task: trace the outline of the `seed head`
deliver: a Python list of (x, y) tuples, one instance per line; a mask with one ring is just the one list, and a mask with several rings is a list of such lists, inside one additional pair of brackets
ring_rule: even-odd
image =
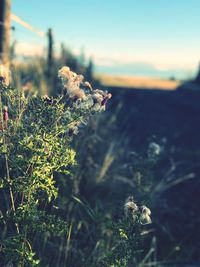
[(145, 215), (146, 215), (150, 216), (151, 214), (151, 210), (147, 207), (143, 205), (142, 207), (141, 205), (141, 212)]
[(86, 96), (83, 90), (79, 89), (75, 89), (77, 90), (73, 90), (70, 94), (70, 97), (75, 99), (78, 100), (78, 99), (83, 100), (87, 97)]
[(69, 67), (65, 66), (61, 68), (58, 72), (58, 77), (64, 80), (69, 80), (70, 78), (70, 72), (71, 72)]
[(151, 212), (149, 208), (145, 206), (141, 206), (140, 222), (142, 225), (143, 223), (143, 225), (152, 223), (151, 216), (150, 218)]
[(161, 148), (157, 143), (153, 142), (152, 141), (149, 145), (148, 150), (148, 157), (149, 159), (153, 159), (159, 156), (161, 152)]
[(8, 107), (6, 106), (4, 106), (3, 109), (4, 112), (8, 112)]
[(8, 69), (3, 65), (0, 65), (0, 81), (3, 85), (8, 86), (10, 81), (9, 82), (10, 78), (10, 73)]
[(92, 91), (93, 90), (91, 84), (87, 81), (83, 84)]
[(136, 215), (138, 210), (138, 207), (134, 201), (132, 196), (131, 196), (127, 198), (124, 205), (124, 209), (126, 217), (129, 217), (131, 215), (134, 219)]

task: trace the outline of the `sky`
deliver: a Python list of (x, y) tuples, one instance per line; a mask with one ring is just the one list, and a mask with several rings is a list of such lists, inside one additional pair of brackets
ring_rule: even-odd
[[(120, 74), (138, 76), (146, 76), (165, 77), (188, 78), (192, 76), (196, 73), (200, 59), (200, 15), (199, 17), (200, 4), (200, 0), (55, 0), (12, 0), (12, 12), (35, 27), (45, 32), (50, 26), (53, 30), (57, 49), (63, 41), (76, 55), (83, 49), (87, 57), (92, 57), (96, 67), (96, 71), (113, 74)], [(41, 38), (13, 22), (16, 29), (12, 34), (12, 40), (17, 40), (17, 51), (24, 54), (35, 53), (45, 53), (46, 37)]]

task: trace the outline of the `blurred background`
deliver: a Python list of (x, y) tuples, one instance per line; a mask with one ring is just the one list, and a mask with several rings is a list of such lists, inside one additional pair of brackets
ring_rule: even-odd
[[(62, 214), (73, 224), (71, 240), (51, 240), (48, 235), (40, 245), (35, 240), (35, 247), (39, 246), (38, 253), (46, 256), (42, 266), (83, 266), (88, 257), (92, 262), (112, 246), (112, 238), (106, 227), (123, 214), (123, 202), (131, 194), (136, 201), (149, 206), (152, 211), (152, 224), (148, 226), (149, 235), (143, 249), (141, 260), (144, 266), (199, 266), (200, 262), (199, 250), (200, 246), (200, 179), (200, 73), (199, 69), (200, 53), (199, 14), (200, 2), (196, 0), (161, 1), (157, 0), (112, 0), (106, 1), (84, 0), (62, 0), (56, 1), (40, 0), (0, 0), (0, 61), (11, 68), (12, 74), (12, 85), (24, 89), (29, 95), (37, 92), (41, 95), (47, 94), (53, 96), (59, 93), (57, 70), (65, 64), (74, 71), (83, 75), (95, 88), (102, 88), (111, 92), (113, 96), (105, 113), (91, 120), (88, 124), (73, 141), (73, 146), (77, 152), (78, 167), (74, 171), (73, 177), (57, 177), (60, 185), (60, 193), (57, 202)], [(71, 195), (77, 195), (83, 202), (76, 203)], [(88, 210), (94, 211), (92, 218)]]

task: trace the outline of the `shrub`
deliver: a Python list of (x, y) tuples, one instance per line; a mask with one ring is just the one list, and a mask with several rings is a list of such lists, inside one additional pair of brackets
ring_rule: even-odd
[(51, 98), (47, 96), (41, 97), (34, 95), (25, 97), (23, 90), (11, 88), (8, 84), (8, 73), (1, 65), (0, 82), (0, 164), (1, 172), (0, 179), (0, 195), (1, 199), (0, 222), (1, 235), (0, 246), (0, 260), (3, 265), (10, 264), (14, 264), (14, 266), (35, 266), (40, 263), (32, 249), (32, 242), (35, 234), (47, 232), (53, 235), (62, 235), (68, 231), (68, 227), (67, 222), (53, 214), (48, 213), (45, 209), (47, 203), (52, 203), (57, 197), (59, 192), (55, 179), (55, 174), (59, 173), (70, 174), (70, 167), (75, 164), (75, 152), (70, 146), (73, 136), (78, 133), (81, 126), (86, 124), (91, 115), (105, 110), (105, 104), (112, 95), (98, 89), (94, 90), (88, 82), (84, 81), (84, 77), (73, 72), (67, 67), (63, 67), (59, 72), (59, 77), (62, 82), (62, 93), (55, 98)]

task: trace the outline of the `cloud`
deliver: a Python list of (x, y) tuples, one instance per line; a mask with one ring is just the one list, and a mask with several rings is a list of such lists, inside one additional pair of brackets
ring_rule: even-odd
[(24, 56), (41, 56), (45, 54), (45, 50), (44, 46), (40, 45), (42, 44), (39, 45), (36, 43), (17, 42), (15, 47), (15, 51), (17, 55)]
[(140, 56), (134, 57), (130, 55), (125, 55), (127, 54), (121, 55), (119, 54), (115, 56), (109, 57), (111, 56), (105, 57), (107, 56), (99, 56), (98, 54), (94, 54), (93, 57), (95, 63), (99, 66), (110, 66), (123, 65), (125, 66), (130, 65), (147, 66), (155, 69), (159, 71), (163, 71), (171, 69), (176, 69), (193, 70), (195, 69), (197, 65), (197, 61), (195, 57), (195, 60), (190, 61), (182, 59), (178, 60), (174, 60), (173, 56), (166, 58), (162, 58), (150, 56), (143, 57), (145, 56)]
[(110, 67), (114, 66), (114, 65), (119, 63), (119, 61), (115, 60), (116, 59), (108, 58), (99, 56), (95, 56), (93, 57), (94, 59), (94, 63), (99, 66), (105, 66)]

